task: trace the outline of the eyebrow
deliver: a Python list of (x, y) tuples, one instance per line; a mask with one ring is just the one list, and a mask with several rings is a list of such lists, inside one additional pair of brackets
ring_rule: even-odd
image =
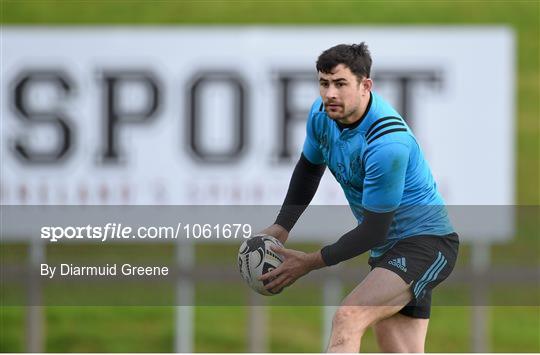
[(331, 82), (336, 82), (347, 81), (347, 79), (343, 78), (338, 78), (333, 80), (323, 79), (325, 78), (321, 78), (320, 77), (319, 82), (325, 81), (323, 82), (333, 81)]

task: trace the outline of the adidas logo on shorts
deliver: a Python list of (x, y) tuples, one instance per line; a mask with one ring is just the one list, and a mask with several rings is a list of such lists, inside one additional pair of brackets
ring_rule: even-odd
[(406, 261), (407, 260), (403, 257), (399, 258), (397, 258), (389, 261), (388, 264), (392, 265), (405, 272), (407, 272)]

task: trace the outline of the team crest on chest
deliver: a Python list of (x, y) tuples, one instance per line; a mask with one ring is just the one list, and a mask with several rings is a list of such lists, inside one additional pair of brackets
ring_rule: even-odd
[(351, 154), (350, 165), (350, 170), (352, 175), (355, 176), (360, 176), (362, 171), (362, 153), (361, 149), (358, 149)]
[(333, 167), (329, 165), (329, 168), (332, 173), (336, 179), (341, 185), (346, 186), (350, 186), (350, 178), (349, 180), (348, 172), (343, 163), (337, 163), (335, 167)]

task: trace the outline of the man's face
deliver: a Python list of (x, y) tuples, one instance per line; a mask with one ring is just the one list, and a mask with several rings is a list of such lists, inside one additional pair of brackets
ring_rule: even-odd
[(364, 112), (370, 97), (369, 93), (372, 85), (371, 79), (367, 78), (359, 79), (352, 73), (348, 67), (343, 64), (340, 64), (332, 69), (331, 73), (318, 72), (320, 94), (323, 100), (327, 114), (332, 119), (344, 123), (352, 123), (358, 120)]

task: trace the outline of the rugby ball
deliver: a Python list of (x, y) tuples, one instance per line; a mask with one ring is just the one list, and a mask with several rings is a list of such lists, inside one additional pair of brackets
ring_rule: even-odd
[(271, 280), (262, 281), (258, 280), (258, 277), (276, 268), (283, 262), (282, 257), (271, 250), (270, 246), (275, 245), (283, 248), (283, 244), (273, 236), (260, 234), (244, 241), (240, 247), (238, 255), (238, 264), (240, 273), (245, 282), (255, 291), (263, 295), (273, 295), (282, 291), (273, 293), (265, 289), (265, 285), (271, 282)]

